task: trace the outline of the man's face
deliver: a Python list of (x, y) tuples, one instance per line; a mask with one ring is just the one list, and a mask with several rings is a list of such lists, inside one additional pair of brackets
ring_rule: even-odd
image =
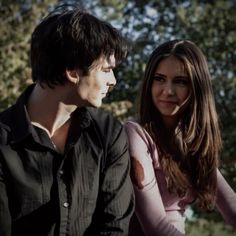
[(83, 75), (79, 77), (79, 81), (77, 84), (77, 93), (83, 106), (87, 106), (100, 107), (102, 104), (102, 99), (105, 98), (110, 88), (114, 86), (116, 83), (116, 78), (115, 78), (113, 73), (113, 69), (115, 66), (115, 58), (113, 54), (109, 59), (109, 61), (103, 57), (102, 57), (92, 65), (88, 72), (88, 74), (84, 76)]

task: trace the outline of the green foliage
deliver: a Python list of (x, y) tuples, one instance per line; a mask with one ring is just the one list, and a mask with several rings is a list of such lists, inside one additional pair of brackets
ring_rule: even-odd
[(224, 224), (226, 223), (220, 222), (217, 223), (213, 220), (208, 220), (200, 218), (200, 219), (193, 221), (188, 221), (186, 225), (186, 235), (197, 236), (201, 235), (202, 236), (235, 236), (236, 234), (234, 229), (228, 225)]
[(0, 105), (0, 110), (13, 103), (14, 100), (31, 80), (30, 78), (29, 53), (29, 45), (31, 33), (36, 24), (43, 15), (54, 1), (53, 0), (43, 1), (31, 0), (33, 1), (21, 1), (11, 0), (5, 1), (1, 0), (0, 5), (0, 73), (1, 77), (0, 84), (0, 94), (1, 98)]

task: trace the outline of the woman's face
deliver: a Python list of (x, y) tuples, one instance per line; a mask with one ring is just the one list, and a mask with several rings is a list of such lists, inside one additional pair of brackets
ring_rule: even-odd
[(168, 125), (176, 125), (181, 117), (181, 116), (186, 108), (190, 99), (191, 91), (191, 87), (190, 78), (189, 78), (182, 62), (177, 58), (171, 55), (170, 57), (163, 59), (158, 65), (154, 74), (151, 90), (153, 103), (156, 108), (160, 113), (162, 117), (164, 122)]

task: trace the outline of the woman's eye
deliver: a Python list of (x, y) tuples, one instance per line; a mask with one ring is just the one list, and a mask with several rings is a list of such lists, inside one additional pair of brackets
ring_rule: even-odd
[(164, 81), (164, 78), (160, 76), (155, 76), (152, 78), (156, 81), (160, 81), (158, 82)]
[(189, 85), (189, 81), (185, 79), (179, 79), (175, 81), (176, 83), (184, 86), (188, 86)]

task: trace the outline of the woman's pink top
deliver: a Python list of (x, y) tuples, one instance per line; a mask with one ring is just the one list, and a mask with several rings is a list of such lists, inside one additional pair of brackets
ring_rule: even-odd
[[(153, 236), (157, 235), (174, 236), (180, 236), (185, 234), (185, 217), (184, 213), (187, 205), (193, 201), (193, 197), (191, 193), (185, 194), (187, 195), (181, 198), (176, 194), (171, 193), (167, 190), (165, 178), (162, 170), (160, 166), (156, 145), (149, 134), (137, 122), (128, 121), (125, 125), (129, 142), (129, 149), (133, 164), (132, 171), (136, 177), (134, 181), (134, 185), (136, 200), (136, 208), (135, 212), (139, 220), (146, 235)], [(236, 194), (227, 183), (219, 171), (217, 171), (217, 207), (226, 221), (236, 228)]]

